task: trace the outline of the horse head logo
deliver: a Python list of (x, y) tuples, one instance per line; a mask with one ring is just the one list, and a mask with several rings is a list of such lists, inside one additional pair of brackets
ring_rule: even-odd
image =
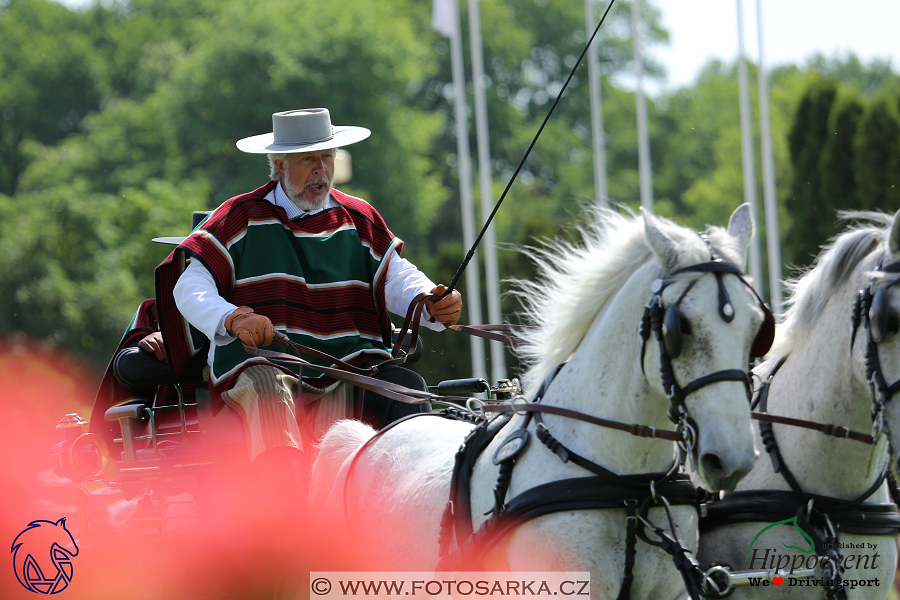
[(70, 532), (66, 529), (64, 517), (55, 522), (43, 520), (32, 521), (14, 540), (11, 549), (16, 577), (23, 587), (33, 592), (41, 594), (56, 594), (66, 589), (73, 576), (72, 558), (78, 555), (78, 547)]
[(799, 526), (797, 516), (773, 523), (761, 529), (757, 535), (754, 538), (747, 552), (748, 557), (755, 541), (766, 531), (781, 524), (792, 524), (795, 529), (808, 541), (810, 545), (809, 549), (804, 549), (797, 546), (792, 546), (782, 543), (787, 548), (797, 550), (803, 553), (810, 554), (812, 553), (815, 547), (815, 543), (811, 537)]

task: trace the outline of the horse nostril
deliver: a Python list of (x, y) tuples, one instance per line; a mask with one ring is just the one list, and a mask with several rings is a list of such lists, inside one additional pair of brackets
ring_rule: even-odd
[(700, 461), (702, 469), (709, 474), (720, 474), (724, 471), (724, 467), (721, 461), (717, 455), (709, 453), (701, 455)]

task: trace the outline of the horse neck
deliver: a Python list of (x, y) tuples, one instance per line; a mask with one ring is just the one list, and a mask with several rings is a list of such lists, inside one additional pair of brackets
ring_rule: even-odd
[[(863, 374), (856, 372), (861, 368), (851, 355), (849, 319), (853, 296), (861, 281), (846, 282), (829, 300), (811, 328), (797, 342), (783, 365), (773, 378), (769, 393), (767, 413), (842, 426), (867, 433), (872, 426), (870, 393)], [(850, 440), (839, 440), (811, 430), (775, 425), (775, 434), (779, 449), (786, 464), (806, 492), (851, 499), (866, 490), (880, 473), (886, 456), (887, 447), (883, 442), (875, 447)], [(784, 486), (783, 476), (772, 473), (770, 460), (757, 460), (754, 471), (741, 487), (760, 483), (758, 470), (763, 472), (763, 478)], [(772, 370), (768, 364), (762, 372)]]
[[(649, 298), (650, 284), (656, 275), (656, 270), (648, 264), (637, 271), (598, 315), (576, 351), (557, 376), (542, 400), (543, 404), (561, 406), (606, 419), (629, 423), (637, 423), (663, 429), (672, 427), (665, 414), (669, 403), (661, 393), (652, 393), (641, 370), (640, 361), (641, 340), (638, 331), (643, 306)], [(575, 420), (547, 415), (543, 418), (551, 433), (570, 449), (619, 474), (663, 471), (671, 465), (674, 449), (670, 442), (635, 437), (628, 434)]]

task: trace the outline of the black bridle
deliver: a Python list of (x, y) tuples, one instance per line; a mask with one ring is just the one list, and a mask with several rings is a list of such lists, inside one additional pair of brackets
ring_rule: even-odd
[(676, 381), (672, 361), (681, 354), (683, 333), (681, 324), (680, 303), (700, 278), (692, 280), (674, 303), (664, 307), (662, 295), (666, 288), (673, 283), (682, 279), (681, 275), (692, 273), (713, 273), (717, 281), (719, 306), (718, 311), (720, 317), (728, 324), (733, 320), (735, 312), (723, 280), (724, 274), (735, 274), (752, 293), (764, 314), (764, 321), (751, 346), (750, 360), (765, 355), (774, 340), (775, 322), (771, 312), (752, 287), (744, 280), (741, 266), (715, 257), (711, 260), (683, 268), (669, 274), (662, 273), (651, 286), (653, 296), (645, 307), (642, 315), (640, 333), (642, 338), (641, 355), (641, 365), (643, 370), (646, 345), (651, 333), (655, 333), (660, 355), (660, 370), (663, 387), (671, 404), (668, 413), (669, 419), (684, 429), (686, 450), (692, 450), (695, 441), (696, 429), (689, 416), (685, 401), (687, 396), (711, 384), (726, 381), (738, 381), (744, 383), (747, 390), (748, 404), (752, 391), (752, 382), (748, 371), (737, 369), (725, 369), (708, 374), (693, 380), (683, 387)]
[[(888, 290), (900, 282), (900, 278), (876, 289), (876, 279), (872, 278), (863, 290), (858, 293), (855, 299), (852, 313), (851, 352), (855, 341), (856, 335), (861, 323), (866, 333), (865, 359), (866, 379), (870, 387), (872, 399), (873, 438), (877, 438), (885, 428), (884, 413), (886, 405), (900, 389), (900, 379), (889, 385), (885, 379), (882, 372), (878, 350), (878, 344), (882, 341), (890, 326), (892, 318), (888, 298)], [(885, 273), (900, 273), (900, 263), (893, 263), (883, 267), (884, 256), (881, 256), (874, 271)]]

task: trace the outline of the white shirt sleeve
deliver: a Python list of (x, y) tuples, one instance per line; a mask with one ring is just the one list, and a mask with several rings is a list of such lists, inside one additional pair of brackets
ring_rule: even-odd
[[(385, 280), (385, 299), (387, 309), (391, 312), (405, 318), (410, 302), (419, 294), (423, 292), (428, 293), (436, 286), (429, 278), (409, 261), (396, 254), (390, 257)], [(426, 307), (421, 314), (420, 325), (436, 331), (440, 331), (446, 328), (439, 322), (431, 323)]]
[(225, 345), (236, 339), (225, 332), (224, 319), (238, 307), (224, 300), (219, 294), (212, 275), (206, 267), (198, 260), (192, 260), (177, 281), (173, 291), (176, 306), (187, 321), (217, 345)]

